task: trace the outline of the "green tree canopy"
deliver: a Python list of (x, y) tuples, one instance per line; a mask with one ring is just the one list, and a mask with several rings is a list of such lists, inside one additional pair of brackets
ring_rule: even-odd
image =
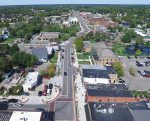
[(139, 50), (136, 50), (135, 54), (138, 56), (140, 56), (142, 54), (141, 50), (137, 49)]
[(117, 72), (118, 76), (118, 77), (122, 77), (124, 75), (124, 71), (123, 66), (121, 62), (116, 62), (112, 64), (113, 67), (116, 72)]
[(78, 39), (77, 37), (74, 43), (76, 46), (77, 51), (80, 52), (82, 51), (83, 47), (83, 38), (82, 37), (78, 37)]

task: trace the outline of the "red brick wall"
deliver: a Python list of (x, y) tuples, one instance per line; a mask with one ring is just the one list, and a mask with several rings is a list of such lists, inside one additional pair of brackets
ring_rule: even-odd
[(87, 96), (87, 101), (90, 102), (116, 102), (120, 103), (127, 102), (137, 102), (137, 100), (133, 97), (101, 97), (91, 96)]

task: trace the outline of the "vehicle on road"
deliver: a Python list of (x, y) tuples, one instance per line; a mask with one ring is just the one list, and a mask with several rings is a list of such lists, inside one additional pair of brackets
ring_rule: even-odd
[(39, 91), (38, 94), (38, 96), (42, 96), (42, 91)]
[(67, 72), (64, 72), (64, 76), (67, 76)]
[(49, 89), (52, 89), (53, 88), (53, 84), (50, 83), (49, 85)]
[(15, 106), (21, 107), (24, 105), (21, 103), (16, 103), (12, 106), (17, 107)]

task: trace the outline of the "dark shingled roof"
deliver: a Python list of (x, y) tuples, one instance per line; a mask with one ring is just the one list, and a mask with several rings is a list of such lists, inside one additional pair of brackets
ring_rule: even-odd
[(0, 112), (0, 121), (9, 121), (11, 117), (12, 113), (13, 112), (7, 112), (3, 111), (5, 112), (1, 111)]
[(32, 51), (33, 56), (34, 55), (39, 59), (44, 59), (42, 58), (47, 59), (48, 57), (48, 52), (46, 48), (33, 48)]
[(107, 71), (106, 70), (92, 69), (82, 69), (83, 73), (83, 77), (92, 78), (108, 78), (109, 79), (110, 78)]
[(126, 105), (118, 104), (101, 103), (100, 103), (89, 103), (90, 108), (91, 112), (92, 121), (135, 121), (129, 109)]
[(87, 92), (89, 96), (98, 96), (113, 97), (133, 97), (131, 93), (125, 85), (121, 84), (101, 84), (97, 85), (87, 85)]

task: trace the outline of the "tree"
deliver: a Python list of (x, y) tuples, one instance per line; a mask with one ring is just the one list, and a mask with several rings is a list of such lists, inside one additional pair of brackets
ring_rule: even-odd
[(56, 67), (54, 63), (52, 63), (49, 67), (48, 72), (50, 77), (53, 77), (55, 75)]
[(138, 56), (140, 56), (142, 53), (140, 49), (139, 49), (137, 50), (136, 50), (135, 54)]
[(25, 40), (30, 40), (32, 36), (32, 35), (33, 34), (29, 33), (25, 35)]
[(10, 58), (4, 57), (0, 57), (0, 74), (2, 74), (7, 71), (11, 69), (12, 68), (12, 64), (9, 59)]
[(131, 42), (131, 38), (130, 34), (127, 33), (121, 37), (121, 41), (124, 43), (130, 43)]
[(24, 31), (23, 30), (19, 30), (17, 33), (17, 37), (22, 38), (24, 37)]
[(70, 37), (70, 35), (68, 34), (62, 34), (60, 37), (61, 40), (64, 41), (68, 40)]
[(83, 38), (82, 37), (78, 37), (75, 41), (74, 43), (76, 46), (77, 51), (80, 52), (82, 51), (83, 47)]
[(129, 73), (130, 75), (135, 77), (136, 73), (136, 70), (132, 67), (129, 68)]
[(25, 52), (16, 52), (12, 57), (12, 61), (15, 66), (26, 67), (31, 67), (37, 62), (37, 58), (33, 55), (24, 53)]
[(122, 77), (124, 75), (124, 71), (123, 66), (121, 62), (114, 62), (112, 65), (115, 71), (117, 72), (118, 76), (118, 77)]
[(9, 52), (10, 46), (7, 44), (0, 44), (0, 54), (2, 54), (7, 55)]
[(136, 45), (141, 45), (145, 42), (144, 41), (143, 37), (137, 36), (136, 41)]
[(11, 55), (16, 53), (17, 52), (21, 51), (20, 50), (17, 44), (15, 44), (11, 46), (9, 50), (9, 54), (11, 54)]

